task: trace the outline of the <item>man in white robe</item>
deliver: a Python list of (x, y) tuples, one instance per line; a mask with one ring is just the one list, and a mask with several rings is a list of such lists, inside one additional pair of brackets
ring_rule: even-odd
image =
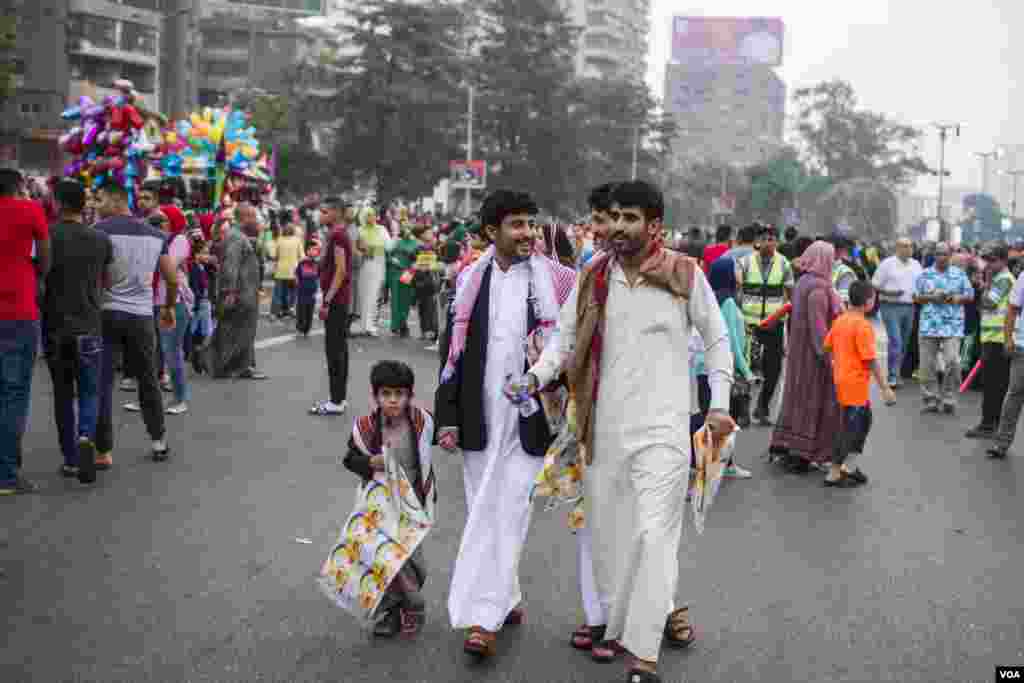
[(436, 400), (439, 444), (450, 452), (462, 447), (468, 516), (453, 574), (448, 608), (453, 628), (469, 629), (464, 650), (477, 656), (493, 655), (498, 631), (506, 624), (520, 624), (524, 617), (518, 567), (531, 516), (530, 494), (551, 435), (541, 410), (521, 421), (519, 410), (501, 394), (507, 378), (521, 376), (526, 367), (526, 340), (529, 332), (545, 326), (553, 330), (557, 321), (559, 300), (564, 301), (572, 285), (573, 271), (533, 253), (535, 205), (527, 194), (499, 191), (487, 198), (481, 210), (481, 225), (492, 246), (460, 276), (442, 359), (446, 359)]
[(707, 421), (714, 434), (726, 435), (736, 428), (728, 412), (733, 363), (728, 334), (713, 292), (701, 270), (692, 260), (666, 251), (656, 240), (662, 231), (663, 201), (660, 191), (646, 182), (631, 182), (619, 184), (613, 192), (608, 252), (588, 266), (562, 309), (558, 334), (526, 376), (531, 387), (545, 386), (566, 360), (572, 358), (570, 374), (576, 390), (578, 426), (589, 463), (585, 477), (586, 519), (593, 536), (593, 565), (599, 593), (613, 595), (605, 637), (632, 655), (627, 680), (631, 683), (660, 682), (655, 669), (665, 629), (665, 616), (671, 612), (678, 579), (678, 555), (690, 466), (690, 405), (689, 340), (695, 327), (706, 344), (705, 361), (713, 397)]

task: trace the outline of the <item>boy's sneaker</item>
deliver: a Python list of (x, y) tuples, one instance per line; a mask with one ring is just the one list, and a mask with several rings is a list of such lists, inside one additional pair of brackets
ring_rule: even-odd
[(749, 479), (753, 477), (752, 472), (732, 463), (724, 468), (722, 476), (729, 479)]
[(169, 448), (163, 440), (158, 440), (153, 442), (152, 449), (152, 457), (155, 462), (163, 462), (168, 460), (170, 453)]
[(310, 415), (319, 416), (335, 416), (344, 414), (347, 410), (348, 405), (346, 401), (342, 401), (339, 405), (328, 400), (317, 403), (312, 406), (309, 411)]
[(35, 483), (18, 474), (14, 484), (0, 487), (0, 496), (27, 494), (37, 493), (40, 489)]
[(965, 433), (965, 437), (971, 439), (985, 439), (994, 436), (996, 432), (996, 427), (984, 424), (979, 424)]
[(439, 343), (436, 342), (426, 347), (425, 348), (426, 351), (435, 352), (439, 352), (440, 348)]
[(120, 383), (120, 390), (128, 392), (132, 392), (137, 390), (137, 383), (133, 379), (129, 378), (124, 378)]
[(123, 403), (122, 408), (125, 410), (131, 412), (141, 412), (141, 406), (139, 402), (134, 401), (132, 402)]
[(80, 483), (90, 484), (96, 482), (96, 451), (95, 446), (91, 440), (85, 437), (80, 437), (78, 444), (78, 460), (79, 464), (78, 469), (77, 476)]
[(169, 415), (181, 415), (187, 413), (189, 409), (187, 403), (181, 402), (172, 405), (166, 408), (165, 412)]
[(78, 466), (65, 464), (60, 467), (60, 474), (66, 478), (70, 478), (77, 477), (79, 472)]

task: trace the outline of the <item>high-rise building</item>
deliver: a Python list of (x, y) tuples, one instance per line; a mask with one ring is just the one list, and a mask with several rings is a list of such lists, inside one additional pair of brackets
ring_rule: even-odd
[(785, 119), (786, 86), (774, 69), (781, 65), (784, 27), (781, 20), (761, 18), (674, 17), (672, 29), (672, 61), (666, 68), (664, 106), (666, 111), (674, 116), (680, 135), (674, 146), (676, 162), (715, 161), (730, 164), (748, 165), (766, 160), (783, 142)]
[(677, 150), (688, 159), (745, 164), (757, 163), (769, 157), (782, 143), (785, 118), (786, 86), (770, 66), (758, 64), (746, 65), (723, 64), (698, 66), (681, 64), (669, 64), (666, 71), (665, 109), (673, 115), (678, 127)]
[(646, 60), (650, 22), (650, 0), (562, 0), (562, 5), (572, 22), (584, 29), (580, 36), (576, 62), (577, 76), (597, 78), (624, 77), (642, 82), (646, 72)]
[(211, 106), (225, 102), (233, 91), (254, 88), (277, 93), (290, 93), (306, 38), (301, 19), (326, 13), (328, 3), (324, 0), (204, 0), (196, 4), (200, 39), (194, 62), (197, 101), (200, 106)]

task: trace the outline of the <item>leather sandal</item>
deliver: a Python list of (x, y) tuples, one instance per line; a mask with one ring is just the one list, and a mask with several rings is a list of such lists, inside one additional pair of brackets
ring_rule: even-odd
[(689, 620), (688, 607), (682, 607), (670, 613), (666, 621), (663, 639), (666, 645), (673, 648), (680, 649), (687, 648), (696, 641), (696, 630)]
[(593, 645), (591, 649), (591, 656), (594, 661), (602, 663), (608, 663), (612, 662), (620, 656), (627, 654), (627, 651), (618, 640), (613, 641), (604, 640)]
[(572, 634), (570, 643), (573, 648), (583, 650), (592, 650), (593, 646), (603, 640), (606, 629), (606, 625), (592, 626), (588, 626), (584, 624), (577, 628)]
[(468, 634), (464, 644), (464, 651), (469, 654), (482, 658), (492, 657), (496, 651), (496, 634), (488, 631), (479, 626), (473, 626), (468, 630)]
[(641, 669), (633, 668), (627, 674), (626, 683), (662, 683), (662, 680), (657, 673)]

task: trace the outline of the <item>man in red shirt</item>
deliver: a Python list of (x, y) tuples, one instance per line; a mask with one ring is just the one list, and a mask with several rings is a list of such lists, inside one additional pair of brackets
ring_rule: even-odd
[[(0, 495), (35, 492), (37, 487), (19, 474), (21, 445), (28, 414), (35, 357), (39, 343), (38, 278), (44, 277), (49, 268), (50, 257), (48, 227), (42, 206), (23, 197), (24, 177), (16, 170), (0, 169), (0, 266)], [(33, 244), (36, 261), (33, 265)]]
[(702, 258), (703, 268), (706, 274), (709, 273), (710, 265), (732, 247), (733, 229), (731, 225), (723, 224), (716, 229), (716, 243), (706, 246), (703, 252)]
[(325, 348), (327, 359), (330, 399), (314, 405), (310, 410), (312, 415), (326, 416), (343, 414), (347, 409), (347, 386), (349, 366), (348, 333), (350, 323), (352, 268), (352, 245), (345, 222), (346, 211), (351, 206), (339, 197), (325, 199), (321, 207), (321, 224), (327, 227), (328, 235), (321, 264), (321, 287), (323, 298), (320, 316), (325, 325)]

